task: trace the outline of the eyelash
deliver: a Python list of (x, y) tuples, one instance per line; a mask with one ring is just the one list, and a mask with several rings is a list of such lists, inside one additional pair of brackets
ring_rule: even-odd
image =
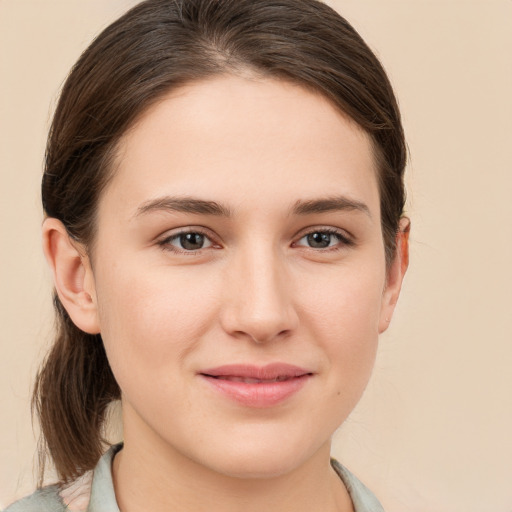
[[(344, 248), (353, 246), (355, 244), (354, 240), (341, 231), (333, 228), (315, 228), (301, 235), (298, 241), (299, 241), (311, 235), (316, 234), (324, 234), (338, 238), (338, 244), (324, 248), (317, 248), (306, 246), (302, 246), (307, 249), (312, 250), (316, 252), (333, 252), (341, 250)], [(293, 244), (296, 245), (297, 241)]]
[(215, 246), (216, 244), (210, 235), (205, 231), (201, 229), (197, 228), (193, 228), (180, 231), (165, 238), (158, 242), (158, 244), (163, 250), (172, 252), (176, 254), (184, 254), (188, 256), (195, 256), (201, 254), (203, 250), (209, 248), (209, 247), (199, 249), (195, 250), (191, 250), (181, 249), (177, 247), (172, 245), (171, 242), (178, 240), (183, 236), (189, 234), (194, 234), (201, 235), (211, 243), (211, 246)]
[[(207, 232), (198, 228), (193, 228), (180, 231), (159, 241), (158, 244), (163, 250), (172, 252), (176, 254), (183, 254), (189, 256), (193, 256), (200, 255), (204, 249), (219, 246)], [(354, 239), (348, 237), (345, 233), (333, 228), (316, 228), (308, 231), (301, 235), (299, 239), (291, 245), (302, 247), (315, 252), (333, 252), (341, 250), (345, 247), (350, 247), (355, 245)], [(181, 249), (173, 245), (172, 242), (178, 240), (183, 236), (188, 234), (196, 234), (202, 236), (209, 241), (211, 245), (207, 247), (194, 250)], [(335, 236), (338, 240), (338, 244), (324, 248), (319, 248), (297, 245), (299, 241), (313, 234), (323, 234), (331, 236)]]

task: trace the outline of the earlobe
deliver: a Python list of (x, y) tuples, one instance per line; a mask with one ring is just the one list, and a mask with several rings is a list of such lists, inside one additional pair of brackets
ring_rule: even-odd
[(70, 237), (62, 222), (54, 218), (46, 218), (43, 224), (43, 250), (47, 261), (52, 271), (56, 290), (59, 298), (74, 324), (80, 329), (90, 334), (96, 334), (100, 332), (93, 274), (89, 259), (80, 245)]
[(396, 251), (394, 259), (389, 268), (386, 283), (386, 287), (383, 294), (382, 305), (379, 326), (379, 334), (385, 331), (388, 327), (392, 317), (400, 293), (403, 280), (409, 264), (409, 244), (410, 222), (408, 218), (404, 217), (400, 220), (399, 229), (396, 238)]

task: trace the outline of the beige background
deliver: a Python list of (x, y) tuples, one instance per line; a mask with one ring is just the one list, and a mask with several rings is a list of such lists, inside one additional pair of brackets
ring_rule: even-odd
[[(400, 305), (390, 331), (383, 337), (376, 369), (364, 399), (335, 438), (334, 454), (357, 473), (379, 496), (388, 512), (512, 512), (512, 181), (512, 2), (508, 0), (331, 0), (378, 52), (390, 75), (400, 99), (412, 157), (408, 172), (409, 212), (413, 222), (411, 266)], [(45, 135), (57, 92), (70, 66), (98, 31), (133, 4), (134, 0), (0, 0), (0, 250), (0, 321), (2, 326), (0, 349), (0, 507), (33, 489), (34, 438), (30, 421), (29, 400), (31, 380), (50, 337), (51, 323), (49, 274), (44, 268), (39, 239), (41, 216), (38, 191)]]

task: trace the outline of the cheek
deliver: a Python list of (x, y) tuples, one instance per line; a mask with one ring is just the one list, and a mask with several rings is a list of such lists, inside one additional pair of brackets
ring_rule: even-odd
[(359, 271), (344, 272), (336, 269), (329, 278), (323, 280), (324, 286), (320, 288), (311, 283), (308, 289), (308, 293), (304, 293), (304, 310), (305, 326), (309, 331), (310, 336), (322, 347), (332, 371), (328, 374), (334, 387), (336, 380), (339, 388), (343, 387), (345, 393), (349, 390), (358, 397), (366, 385), (374, 363), (378, 343), (379, 323), (385, 277), (385, 273), (380, 267), (362, 265)]
[(312, 275), (307, 279), (302, 278), (301, 295), (305, 316), (314, 319), (316, 328), (321, 332), (327, 329), (334, 334), (338, 334), (355, 342), (377, 334), (382, 303), (385, 280), (385, 268), (374, 264), (365, 265), (363, 261), (356, 270), (352, 267), (328, 269), (322, 276)]
[(141, 265), (136, 272), (130, 272), (131, 264), (119, 265), (100, 276), (97, 292), (101, 331), (111, 366), (122, 388), (124, 380), (138, 372), (146, 379), (151, 380), (161, 373), (171, 378), (171, 366), (180, 364), (188, 352), (192, 351), (211, 324), (209, 320), (215, 316), (215, 303), (209, 299), (213, 294), (209, 285), (202, 280), (191, 282), (184, 274), (167, 272), (163, 269), (141, 271)]

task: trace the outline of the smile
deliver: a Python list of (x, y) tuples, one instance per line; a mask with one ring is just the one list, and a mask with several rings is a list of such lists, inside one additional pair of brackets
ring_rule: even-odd
[(313, 372), (296, 366), (282, 363), (275, 363), (261, 367), (249, 365), (227, 365), (202, 371), (198, 374), (209, 386), (212, 390), (231, 401), (246, 407), (262, 408), (275, 406), (284, 402), (300, 391), (309, 379), (313, 376)]

